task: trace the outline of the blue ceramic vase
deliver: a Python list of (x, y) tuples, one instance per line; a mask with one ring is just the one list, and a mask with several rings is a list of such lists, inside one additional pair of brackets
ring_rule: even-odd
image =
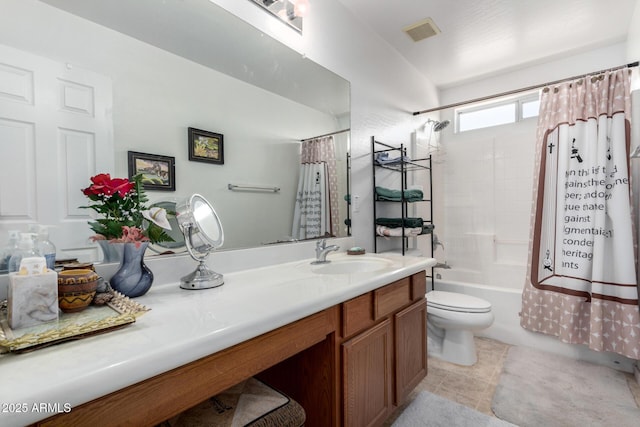
[(103, 256), (102, 263), (121, 263), (122, 255), (123, 250), (122, 249), (123, 243), (113, 243), (107, 240), (98, 240), (97, 242), (103, 252)]
[(153, 274), (144, 263), (144, 254), (148, 246), (148, 242), (143, 242), (139, 243), (125, 243), (123, 250), (122, 259), (118, 270), (110, 280), (110, 284), (113, 289), (128, 297), (132, 298), (144, 295), (151, 287), (153, 280)]

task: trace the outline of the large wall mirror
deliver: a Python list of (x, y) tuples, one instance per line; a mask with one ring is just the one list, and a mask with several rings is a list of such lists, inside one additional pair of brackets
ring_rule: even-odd
[[(1, 0), (0, 33), (3, 60), (0, 69), (0, 153), (16, 159), (10, 168), (3, 168), (2, 181), (14, 184), (0, 186), (0, 231), (5, 242), (8, 229), (25, 229), (34, 222), (57, 226), (51, 229), (51, 240), (68, 255), (99, 261), (102, 252), (89, 241), (89, 211), (78, 207), (88, 203), (80, 191), (94, 173), (109, 172), (118, 177), (128, 177), (127, 152), (132, 151), (175, 158), (175, 191), (147, 191), (153, 202), (178, 201), (196, 192), (204, 196), (215, 208), (225, 229), (225, 250), (291, 241), (300, 166), (301, 141), (332, 133), (335, 144), (339, 207), (338, 237), (348, 236), (348, 171), (350, 112), (350, 83), (276, 41), (207, 0), (49, 0), (35, 1)], [(188, 148), (189, 127), (224, 135), (224, 164), (189, 160)], [(35, 117), (46, 117), (45, 123), (31, 122), (29, 108), (43, 100), (47, 103)], [(229, 184), (251, 187), (276, 187), (278, 192), (256, 190), (230, 191)], [(42, 75), (51, 72), (49, 83), (40, 81)], [(32, 157), (45, 152), (46, 161)]]

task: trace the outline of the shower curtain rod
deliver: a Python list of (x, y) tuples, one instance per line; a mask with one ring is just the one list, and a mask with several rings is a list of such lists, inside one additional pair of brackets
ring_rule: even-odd
[(329, 133), (326, 134), (313, 137), (300, 140), (302, 142), (308, 141), (313, 139), (325, 137), (334, 135), (350, 131), (350, 127), (345, 129)]
[(612, 71), (624, 68), (631, 68), (639, 66), (639, 62), (638, 61), (620, 66), (580, 75), (540, 84), (504, 92), (496, 94), (473, 99), (424, 110), (411, 113), (415, 116), (426, 113), (438, 111), (445, 109), (493, 99), (501, 97), (520, 93), (541, 88), (546, 86), (553, 85), (576, 79), (583, 78), (590, 75), (603, 73), (608, 71)]

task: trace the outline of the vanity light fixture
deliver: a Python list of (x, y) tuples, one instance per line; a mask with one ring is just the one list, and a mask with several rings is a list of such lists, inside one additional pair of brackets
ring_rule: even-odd
[(309, 12), (310, 6), (309, 0), (250, 0), (255, 4), (261, 7), (287, 24), (301, 33), (302, 29), (303, 18), (307, 16)]
[(309, 0), (291, 0), (294, 4), (294, 15), (303, 18), (307, 16), (309, 12), (310, 7)]

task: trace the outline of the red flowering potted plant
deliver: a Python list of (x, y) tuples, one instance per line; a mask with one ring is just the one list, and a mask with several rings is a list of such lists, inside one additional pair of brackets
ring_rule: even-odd
[(111, 178), (110, 174), (99, 174), (91, 178), (92, 185), (82, 190), (83, 194), (88, 197), (91, 202), (88, 206), (81, 207), (91, 209), (103, 216), (88, 224), (96, 234), (92, 240), (108, 240), (114, 242), (140, 242), (149, 241), (153, 243), (173, 240), (164, 230), (171, 229), (164, 209), (155, 207), (149, 209), (145, 205), (148, 201), (142, 186), (142, 175), (136, 175), (131, 180), (124, 178)]
[(142, 175), (136, 175), (131, 180), (124, 178), (113, 178), (108, 174), (99, 174), (91, 178), (91, 185), (81, 191), (92, 202), (83, 208), (92, 209), (101, 216), (88, 224), (96, 234), (92, 239), (99, 242), (105, 254), (108, 254), (108, 243), (122, 243), (122, 257), (119, 268), (110, 281), (112, 288), (129, 297), (140, 296), (147, 292), (153, 280), (153, 275), (144, 262), (144, 253), (149, 242), (154, 243), (174, 240), (164, 231), (171, 229), (164, 209), (156, 207), (149, 208), (145, 205), (148, 201), (142, 186)]

